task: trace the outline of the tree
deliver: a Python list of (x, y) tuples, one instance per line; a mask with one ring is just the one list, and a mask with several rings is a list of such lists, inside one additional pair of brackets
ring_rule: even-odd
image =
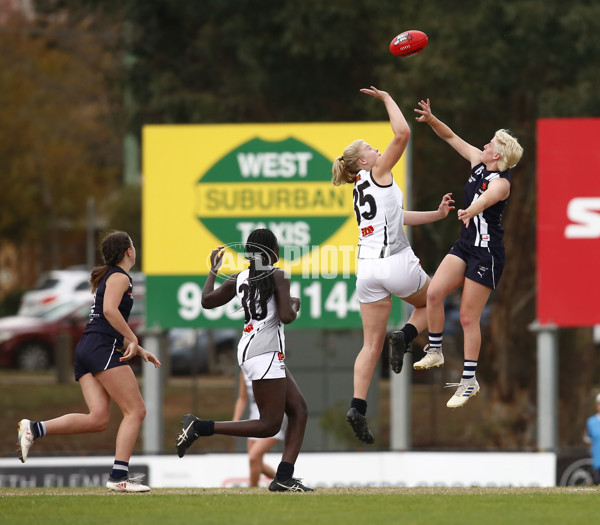
[[(51, 255), (41, 266), (43, 270), (69, 264), (58, 244), (63, 231), (85, 230), (85, 203), (88, 195), (104, 196), (113, 190), (118, 181), (120, 160), (118, 136), (110, 126), (110, 103), (107, 95), (102, 69), (106, 56), (91, 35), (87, 33), (84, 22), (72, 25), (39, 16), (33, 23), (14, 15), (7, 20), (0, 33), (0, 43), (4, 51), (0, 59), (0, 101), (5, 109), (0, 116), (0, 121), (5, 137), (0, 146), (0, 158), (4, 167), (2, 190), (0, 194), (0, 238), (34, 243), (40, 246), (39, 255)], [(81, 250), (81, 259), (85, 259), (85, 250)]]

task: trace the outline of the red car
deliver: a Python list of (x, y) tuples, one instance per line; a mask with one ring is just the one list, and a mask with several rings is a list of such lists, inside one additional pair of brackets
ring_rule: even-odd
[[(0, 367), (30, 370), (41, 370), (50, 368), (55, 363), (55, 351), (60, 334), (69, 334), (73, 353), (87, 323), (92, 303), (63, 303), (38, 314), (34, 316), (26, 316), (22, 315), (0, 318)], [(141, 297), (135, 301), (128, 323), (134, 332), (144, 324), (144, 301)]]

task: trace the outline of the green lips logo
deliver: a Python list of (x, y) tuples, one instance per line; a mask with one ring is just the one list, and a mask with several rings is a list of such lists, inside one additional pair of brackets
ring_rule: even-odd
[(199, 180), (196, 188), (197, 218), (209, 230), (226, 244), (237, 239), (243, 244), (250, 232), (257, 228), (270, 228), (278, 238), (281, 249), (287, 246), (318, 247), (339, 229), (348, 218), (352, 208), (351, 193), (338, 191), (331, 184), (331, 161), (309, 146), (293, 138), (288, 138), (279, 142), (269, 142), (256, 138), (241, 145), (216, 162)]

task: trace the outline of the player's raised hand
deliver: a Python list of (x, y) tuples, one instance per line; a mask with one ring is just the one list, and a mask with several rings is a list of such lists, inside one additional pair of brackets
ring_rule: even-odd
[(210, 256), (211, 268), (211, 272), (217, 273), (222, 264), (225, 251), (225, 246), (219, 246), (212, 251)]
[(418, 104), (420, 108), (416, 108), (413, 110), (421, 116), (415, 118), (419, 122), (429, 122), (433, 117), (433, 113), (432, 115), (431, 108), (430, 99), (425, 100), (427, 101), (423, 100), (419, 101)]
[(375, 98), (382, 99), (389, 95), (386, 91), (380, 90), (373, 86), (369, 87), (371, 88), (366, 88), (360, 89), (360, 92), (371, 96)]

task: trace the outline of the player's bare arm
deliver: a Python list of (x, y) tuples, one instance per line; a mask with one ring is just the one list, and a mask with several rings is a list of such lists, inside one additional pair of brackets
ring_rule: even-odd
[(210, 258), (211, 268), (204, 285), (202, 292), (202, 296), (201, 303), (203, 308), (211, 309), (226, 304), (235, 297), (235, 286), (237, 274), (229, 277), (226, 280), (221, 286), (215, 289), (215, 282), (218, 271), (222, 264), (224, 253), (224, 246), (219, 246), (211, 252)]
[(370, 89), (365, 88), (360, 90), (361, 92), (382, 100), (386, 108), (394, 136), (392, 140), (384, 152), (379, 158), (373, 168), (373, 176), (378, 180), (386, 175), (391, 176), (392, 169), (404, 153), (410, 137), (410, 129), (407, 122), (398, 106), (391, 96), (386, 92), (371, 86)]
[(484, 211), (484, 210), (501, 201), (507, 199), (510, 193), (510, 184), (506, 179), (498, 178), (491, 181), (487, 190), (472, 204), (465, 210), (459, 209), (457, 213), (458, 219), (462, 221), (468, 227), (470, 220)]
[(464, 158), (470, 162), (472, 167), (476, 165), (480, 162), (482, 151), (466, 142), (452, 131), (450, 127), (434, 116), (431, 110), (431, 104), (429, 99), (418, 101), (419, 108), (413, 110), (421, 116), (415, 117), (418, 122), (427, 122), (436, 134), (450, 145)]
[(404, 211), (404, 225), (421, 225), (441, 220), (447, 217), (450, 211), (455, 208), (454, 205), (455, 202), (452, 198), (452, 193), (446, 193), (443, 197), (438, 209), (434, 211)]

